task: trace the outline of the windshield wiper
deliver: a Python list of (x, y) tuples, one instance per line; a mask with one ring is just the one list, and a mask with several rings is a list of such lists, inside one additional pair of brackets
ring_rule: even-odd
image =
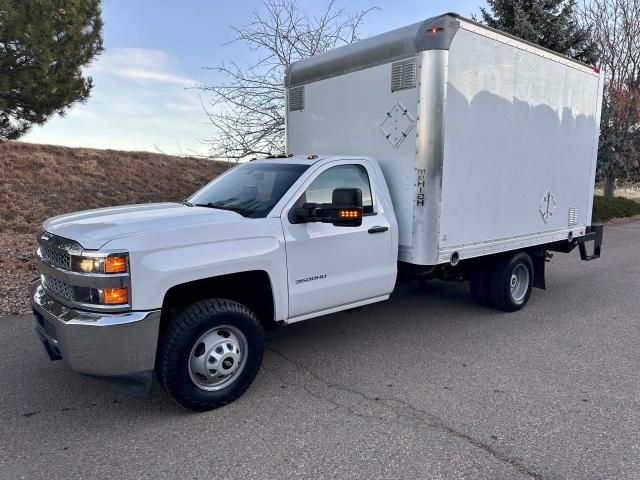
[(185, 200), (180, 203), (183, 205), (187, 205), (185, 206), (193, 207), (194, 205), (190, 202), (187, 200)]
[(238, 213), (242, 215), (242, 209), (235, 207), (229, 206), (219, 203), (200, 203), (192, 205), (194, 206), (210, 208), (231, 211)]

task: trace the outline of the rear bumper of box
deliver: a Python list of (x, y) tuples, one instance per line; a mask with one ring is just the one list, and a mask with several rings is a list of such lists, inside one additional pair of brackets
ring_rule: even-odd
[(70, 309), (48, 296), (38, 280), (31, 284), (31, 301), (36, 323), (36, 331), (52, 361), (60, 359), (71, 369), (79, 373), (102, 378), (109, 381), (135, 395), (148, 396), (150, 392), (152, 374), (154, 367), (160, 321), (160, 310), (138, 312), (112, 313), (99, 313)]
[[(575, 237), (563, 242), (557, 242), (546, 247), (547, 250), (565, 253), (571, 253), (577, 246), (579, 249), (581, 260), (586, 261), (594, 260), (600, 258), (603, 241), (604, 227), (602, 224), (594, 224), (585, 228), (585, 235), (579, 237)], [(593, 242), (591, 253), (588, 253), (587, 248), (587, 243), (590, 243)]]

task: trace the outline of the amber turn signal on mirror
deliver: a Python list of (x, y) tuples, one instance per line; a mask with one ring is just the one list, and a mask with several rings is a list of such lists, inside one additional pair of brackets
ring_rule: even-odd
[(357, 210), (349, 210), (343, 209), (339, 211), (339, 217), (342, 219), (353, 219), (360, 218), (361, 216), (361, 211)]

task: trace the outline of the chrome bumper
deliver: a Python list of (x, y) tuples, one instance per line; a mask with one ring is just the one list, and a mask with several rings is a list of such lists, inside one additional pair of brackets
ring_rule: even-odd
[(36, 331), (52, 360), (61, 359), (70, 369), (83, 374), (100, 377), (111, 381), (133, 394), (147, 396), (150, 392), (152, 371), (154, 367), (160, 321), (160, 310), (142, 312), (108, 313), (89, 312), (71, 309), (54, 300), (46, 294), (38, 279), (31, 284), (31, 301), (36, 321)]

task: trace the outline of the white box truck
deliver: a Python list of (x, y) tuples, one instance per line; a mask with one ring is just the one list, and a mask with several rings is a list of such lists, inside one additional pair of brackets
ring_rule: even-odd
[(171, 397), (190, 410), (206, 410), (226, 404), (243, 393), (258, 372), (264, 349), (264, 329), (386, 300), (400, 281), (420, 279), (469, 280), (472, 296), (482, 305), (515, 312), (526, 304), (533, 287), (545, 288), (544, 267), (552, 252), (569, 252), (578, 246), (582, 260), (599, 258), (603, 229), (591, 221), (602, 90), (601, 74), (591, 67), (451, 14), (445, 14), (295, 63), (286, 72), (287, 154), (242, 163), (203, 187), (185, 202), (116, 207), (68, 214), (46, 220), (38, 237), (39, 278), (32, 283), (32, 302), (38, 334), (52, 360), (61, 359), (73, 370), (113, 381), (134, 394), (149, 394), (153, 370)]

